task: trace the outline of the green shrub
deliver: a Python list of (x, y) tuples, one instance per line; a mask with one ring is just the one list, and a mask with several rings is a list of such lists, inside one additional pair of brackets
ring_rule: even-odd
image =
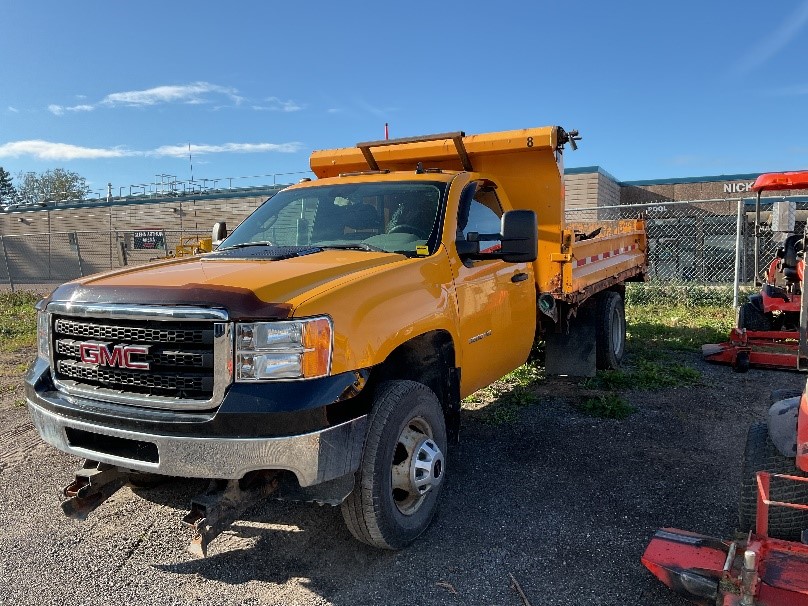
[(595, 417), (613, 419), (624, 419), (637, 410), (623, 398), (616, 394), (608, 393), (610, 394), (602, 394), (590, 397), (574, 405), (580, 411)]
[(0, 292), (0, 343), (6, 350), (32, 346), (35, 342), (36, 336), (36, 313), (34, 305), (42, 296), (32, 292)]
[[(643, 283), (639, 284), (628, 284), (626, 290), (626, 305), (665, 305), (691, 307), (712, 306), (725, 306), (732, 307), (733, 299), (733, 285), (717, 285), (713, 286), (701, 285), (677, 285), (658, 283)], [(756, 292), (752, 287), (742, 287), (739, 293), (739, 302), (746, 301), (748, 295)]]

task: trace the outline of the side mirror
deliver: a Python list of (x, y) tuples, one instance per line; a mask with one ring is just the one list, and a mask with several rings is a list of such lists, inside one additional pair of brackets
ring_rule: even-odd
[(215, 250), (221, 242), (221, 241), (225, 239), (228, 235), (226, 222), (218, 222), (214, 224), (212, 231), (212, 246)]
[(538, 232), (536, 212), (529, 210), (512, 210), (504, 213), (501, 219), (501, 245), (500, 256), (504, 261), (512, 263), (533, 262), (537, 259)]

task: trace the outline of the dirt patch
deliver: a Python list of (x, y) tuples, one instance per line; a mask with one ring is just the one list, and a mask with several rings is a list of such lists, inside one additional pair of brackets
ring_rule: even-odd
[(150, 490), (124, 488), (81, 524), (61, 517), (59, 489), (70, 480), (79, 461), (36, 443), (15, 389), (0, 394), (0, 429), (5, 439), (0, 458), (0, 574), (9, 589), (3, 597), (8, 604), (62, 603), (82, 594), (88, 603), (327, 604), (499, 604), (519, 606), (523, 602), (510, 581), (511, 574), (534, 605), (683, 605), (642, 567), (638, 559), (656, 528), (672, 526), (723, 537), (734, 531), (741, 453), (748, 424), (762, 417), (774, 388), (801, 389), (806, 377), (797, 373), (755, 370), (742, 374), (703, 362), (697, 354), (681, 353), (670, 359), (701, 372), (700, 384), (648, 391), (626, 389), (619, 392), (637, 411), (622, 421), (584, 415), (574, 404), (587, 394), (575, 380), (536, 377), (520, 379), (518, 398), (503, 394), (465, 407), (461, 443), (449, 453), (448, 483), (436, 522), (414, 546), (401, 552), (381, 552), (355, 542), (344, 527), (338, 509), (271, 501), (259, 505), (212, 545), (208, 560), (194, 560), (183, 551), (189, 537), (179, 523), (191, 496), (202, 490), (199, 482), (179, 481)]

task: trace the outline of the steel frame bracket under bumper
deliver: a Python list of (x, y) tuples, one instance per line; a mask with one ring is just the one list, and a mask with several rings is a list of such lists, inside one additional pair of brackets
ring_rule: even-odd
[(61, 491), (67, 499), (61, 504), (64, 514), (71, 518), (83, 520), (95, 509), (126, 483), (127, 475), (118, 468), (105, 463), (101, 463), (87, 459), (83, 461), (82, 466), (76, 473), (75, 479)]
[(212, 480), (205, 492), (192, 499), (190, 512), (182, 519), (183, 524), (191, 528), (195, 534), (187, 548), (188, 552), (198, 557), (206, 557), (209, 543), (218, 536), (236, 520), (244, 511), (273, 494), (279, 487), (279, 472), (271, 470), (264, 470), (249, 473), (240, 480)]

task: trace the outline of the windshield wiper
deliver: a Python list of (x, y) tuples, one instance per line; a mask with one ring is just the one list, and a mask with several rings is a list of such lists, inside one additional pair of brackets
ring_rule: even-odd
[(376, 252), (390, 252), (378, 247), (362, 242), (355, 243), (335, 244), (318, 245), (319, 248), (326, 249), (335, 249), (358, 250), (362, 250)]
[(269, 241), (259, 241), (255, 242), (247, 242), (236, 244), (231, 246), (223, 247), (225, 248), (220, 247), (216, 250), (231, 250), (244, 248), (258, 246), (275, 246), (277, 245)]

